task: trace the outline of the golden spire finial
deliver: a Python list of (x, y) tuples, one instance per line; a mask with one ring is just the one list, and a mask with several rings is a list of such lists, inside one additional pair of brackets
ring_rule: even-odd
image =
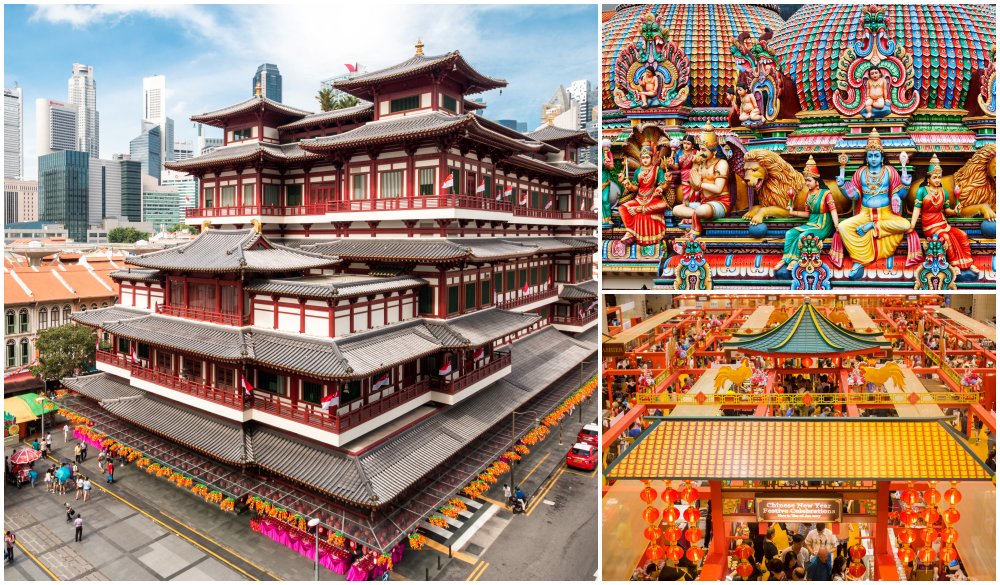
[(261, 97), (261, 85), (259, 81), (258, 80), (255, 86), (255, 97)]
[(421, 39), (419, 37), (415, 45), (415, 54), (418, 56), (422, 56), (424, 53), (423, 48), (424, 50), (424, 44), (423, 44)]

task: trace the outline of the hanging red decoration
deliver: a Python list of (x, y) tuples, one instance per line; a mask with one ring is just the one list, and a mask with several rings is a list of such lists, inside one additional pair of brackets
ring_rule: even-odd
[(695, 546), (691, 546), (687, 551), (685, 555), (687, 559), (694, 563), (698, 563), (704, 556), (704, 550), (700, 548)]
[(904, 526), (908, 526), (913, 523), (916, 518), (916, 512), (911, 509), (904, 509), (899, 512), (899, 517), (900, 521)]
[(649, 525), (644, 530), (644, 536), (647, 540), (651, 541), (655, 541), (659, 539), (661, 535), (661, 530), (654, 525)]
[(752, 555), (753, 551), (752, 547), (745, 543), (742, 543), (736, 547), (734, 553), (737, 558), (744, 560), (748, 558)]
[(699, 499), (699, 495), (698, 490), (689, 484), (681, 493), (681, 496), (684, 501), (689, 504), (692, 504)]
[(684, 531), (684, 535), (688, 542), (693, 544), (702, 539), (703, 533), (698, 527), (692, 527)]
[(657, 561), (664, 560), (666, 552), (664, 547), (660, 545), (654, 544), (648, 547), (648, 555), (650, 560)]
[(663, 518), (664, 522), (671, 523), (675, 522), (680, 518), (680, 513), (676, 507), (672, 507), (665, 508), (663, 512)]
[(929, 546), (924, 546), (917, 552), (917, 557), (922, 563), (927, 564), (931, 563), (934, 559), (936, 555), (935, 551)]
[(745, 579), (749, 577), (753, 572), (753, 567), (750, 563), (746, 562), (742, 562), (736, 567), (737, 574)]
[(666, 558), (672, 561), (679, 561), (684, 555), (684, 549), (676, 544), (671, 546), (667, 547)]
[(866, 548), (860, 544), (855, 544), (849, 548), (848, 552), (853, 559), (860, 559), (864, 558), (867, 552)]
[(640, 495), (640, 499), (646, 503), (649, 504), (656, 500), (657, 492), (653, 487), (647, 486), (641, 491)]
[(801, 362), (803, 367), (808, 368), (812, 367), (813, 363), (813, 359), (811, 358), (805, 357), (807, 358), (802, 358)]
[(656, 508), (651, 506), (647, 506), (644, 510), (642, 514), (643, 519), (649, 524), (654, 524), (659, 518), (659, 512)]
[(934, 506), (941, 502), (941, 494), (938, 490), (932, 487), (924, 491), (923, 495), (925, 503), (929, 506)]
[(661, 498), (664, 503), (668, 503), (672, 504), (678, 501), (680, 497), (680, 492), (674, 489), (670, 488), (671, 489), (666, 489), (661, 493)]
[(912, 544), (915, 540), (916, 536), (912, 528), (907, 527), (896, 531), (897, 538), (900, 542), (906, 545)]
[(930, 526), (924, 528), (919, 531), (920, 537), (922, 541), (925, 545), (929, 545), (933, 543), (936, 539), (938, 535), (937, 530)]
[(940, 535), (943, 543), (950, 545), (955, 543), (959, 536), (957, 530), (951, 527), (949, 527), (942, 530)]
[(692, 506), (687, 507), (683, 514), (684, 519), (691, 524), (695, 524), (699, 521), (701, 517), (700, 510)]
[(945, 491), (944, 496), (944, 500), (949, 506), (953, 506), (961, 502), (962, 498), (961, 494), (954, 486), (954, 482), (952, 487)]
[(850, 565), (848, 569), (848, 574), (857, 579), (861, 579), (865, 575), (866, 571), (866, 566), (860, 563), (861, 562), (857, 562)]
[(914, 489), (908, 488), (902, 492), (900, 496), (900, 500), (908, 505), (912, 506), (919, 501), (920, 497), (919, 493)]
[(897, 552), (897, 556), (905, 565), (913, 561), (915, 557), (915, 553), (913, 549), (907, 546), (903, 546)]
[(940, 514), (945, 523), (950, 525), (958, 522), (960, 518), (960, 514), (958, 510), (953, 507), (947, 509)]
[(958, 555), (957, 551), (951, 546), (947, 546), (941, 550), (940, 555), (940, 559), (943, 563), (948, 564), (957, 559)]
[(682, 530), (677, 526), (672, 524), (663, 529), (663, 535), (666, 541), (673, 543), (677, 542), (680, 538), (682, 534)]
[(940, 514), (935, 507), (928, 507), (923, 511), (922, 516), (926, 524), (931, 525), (936, 524), (939, 518), (940, 518)]

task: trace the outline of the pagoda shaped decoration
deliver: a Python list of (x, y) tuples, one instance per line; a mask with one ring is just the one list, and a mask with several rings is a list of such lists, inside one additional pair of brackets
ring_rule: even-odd
[(737, 333), (732, 340), (724, 343), (726, 349), (752, 355), (779, 355), (788, 356), (831, 357), (881, 354), (886, 350), (891, 349), (891, 342), (885, 339), (881, 332), (861, 333), (851, 331), (833, 322), (814, 307), (807, 297), (804, 302), (790, 318), (779, 326), (762, 333), (746, 335)]
[(637, 26), (638, 32), (634, 42), (623, 48), (618, 56), (614, 72), (612, 95), (617, 106), (624, 109), (646, 108), (650, 107), (673, 108), (684, 104), (688, 97), (690, 68), (687, 55), (670, 37), (669, 30), (664, 27), (662, 20), (656, 18), (650, 11)]
[(841, 115), (854, 116), (860, 114), (865, 118), (882, 118), (891, 114), (906, 115), (916, 111), (921, 98), (914, 87), (913, 59), (904, 46), (891, 39), (886, 18), (886, 6), (870, 5), (862, 9), (863, 26), (861, 39), (851, 44), (840, 55), (836, 80), (836, 92), (833, 98), (834, 107)]

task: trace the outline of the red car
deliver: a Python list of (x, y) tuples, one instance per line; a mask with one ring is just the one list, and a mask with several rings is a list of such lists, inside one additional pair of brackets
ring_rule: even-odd
[(577, 442), (587, 443), (595, 447), (598, 447), (599, 433), (599, 426), (595, 423), (589, 423), (582, 428), (577, 437)]
[(567, 453), (566, 462), (568, 466), (589, 471), (596, 469), (597, 463), (597, 447), (583, 442), (579, 442), (572, 447)]

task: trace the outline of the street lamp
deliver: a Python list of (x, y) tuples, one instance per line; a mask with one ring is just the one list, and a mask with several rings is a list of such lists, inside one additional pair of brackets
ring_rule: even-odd
[(318, 527), (321, 521), (317, 518), (308, 520), (307, 525), (314, 533), (315, 544), (314, 553), (314, 580), (318, 582), (318, 534), (319, 536)]
[(42, 395), (40, 395), (35, 398), (35, 402), (41, 405), (41, 410), (42, 410), (40, 418), (41, 418), (41, 440), (40, 442), (43, 446), (45, 443), (45, 425), (44, 421), (45, 409), (45, 397)]
[[(588, 364), (593, 360), (582, 360), (579, 365), (579, 387), (582, 388), (583, 386), (583, 368), (584, 364)], [(582, 415), (583, 407), (581, 403), (579, 410), (579, 422), (583, 423), (582, 422)], [(586, 397), (589, 403), (590, 396)]]
[[(515, 425), (516, 415), (521, 414), (536, 414), (536, 420), (536, 424), (540, 423), (540, 419), (537, 416), (539, 413), (534, 410), (528, 410), (524, 411), (511, 411), (512, 421), (512, 427), (511, 425), (512, 436), (511, 450), (513, 453), (516, 442), (516, 432)], [(510, 468), (510, 484), (511, 490), (515, 490), (516, 486), (514, 476), (514, 467), (515, 461), (511, 461)]]

